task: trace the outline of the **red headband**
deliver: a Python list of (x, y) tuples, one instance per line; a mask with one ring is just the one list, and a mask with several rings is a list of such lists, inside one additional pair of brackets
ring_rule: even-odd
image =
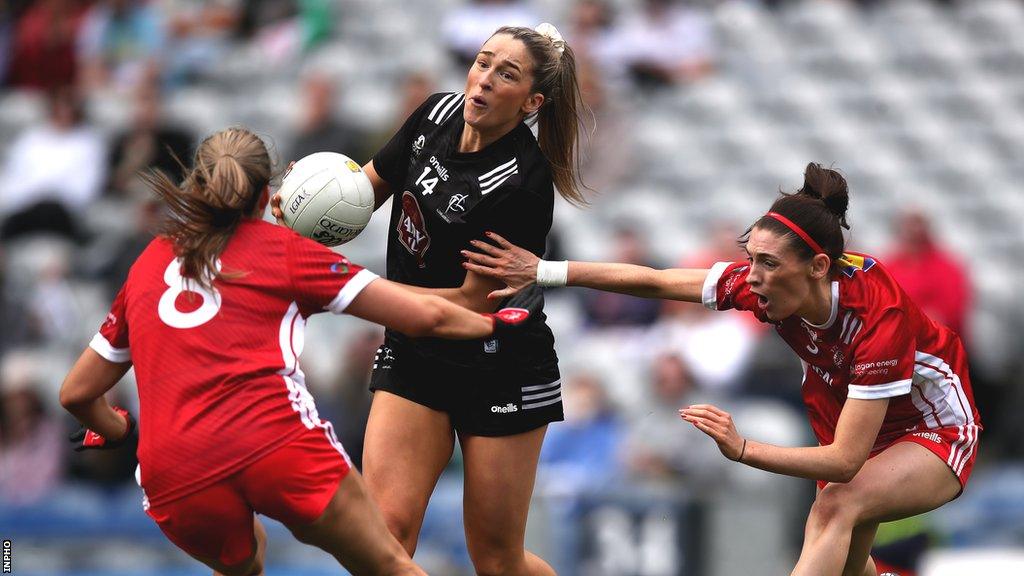
[(816, 254), (826, 254), (819, 244), (812, 239), (805, 231), (796, 224), (784, 216), (775, 212), (769, 212), (765, 215), (780, 222), (801, 238), (808, 246), (814, 250)]

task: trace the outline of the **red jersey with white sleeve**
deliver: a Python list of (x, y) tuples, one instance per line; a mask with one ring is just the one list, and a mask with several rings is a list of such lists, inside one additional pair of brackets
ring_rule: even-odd
[(108, 361), (134, 363), (140, 400), (139, 441), (140, 482), (151, 505), (175, 500), (221, 480), (309, 430), (318, 429), (343, 453), (329, 422), (320, 419), (299, 365), (305, 322), (310, 315), (324, 310), (339, 314), (377, 275), (350, 262), (344, 257), (284, 227), (259, 220), (243, 220), (220, 257), (219, 265), (226, 278), (216, 280), (212, 292), (184, 280), (169, 240), (155, 238), (135, 262), (106, 319), (89, 345)]
[[(958, 336), (946, 327), (927, 318), (876, 259), (865, 254), (847, 253), (837, 262), (840, 272), (831, 284), (832, 308), (828, 321), (818, 326), (795, 315), (774, 323), (776, 330), (802, 360), (804, 372), (802, 395), (816, 436), (821, 445), (832, 444), (840, 412), (846, 399), (891, 399), (871, 454), (879, 452), (907, 434), (953, 428), (957, 433), (947, 462), (958, 476), (973, 456), (981, 426), (968, 377), (966, 355)], [(704, 306), (714, 310), (736, 309), (750, 311), (762, 322), (769, 322), (747, 283), (748, 264), (719, 262), (712, 267), (702, 289)]]

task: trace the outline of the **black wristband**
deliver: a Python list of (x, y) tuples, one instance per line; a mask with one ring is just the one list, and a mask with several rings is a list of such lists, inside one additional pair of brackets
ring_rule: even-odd
[(746, 440), (744, 437), (740, 455), (738, 457), (735, 461), (741, 463), (744, 455), (747, 442), (747, 438)]

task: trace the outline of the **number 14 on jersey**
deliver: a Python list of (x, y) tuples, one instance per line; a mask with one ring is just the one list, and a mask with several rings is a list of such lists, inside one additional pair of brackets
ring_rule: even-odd
[(431, 173), (432, 169), (430, 166), (424, 166), (422, 174), (417, 179), (415, 183), (418, 186), (422, 186), (421, 194), (425, 196), (426, 195), (432, 194), (439, 180), (440, 179), (436, 176), (428, 178), (427, 176)]

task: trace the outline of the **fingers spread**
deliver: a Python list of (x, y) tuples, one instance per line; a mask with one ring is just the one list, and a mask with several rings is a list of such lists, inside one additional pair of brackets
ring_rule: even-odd
[(461, 253), (464, 257), (477, 264), (484, 265), (493, 268), (497, 267), (498, 263), (498, 260), (492, 257), (487, 255), (466, 250), (462, 250)]

